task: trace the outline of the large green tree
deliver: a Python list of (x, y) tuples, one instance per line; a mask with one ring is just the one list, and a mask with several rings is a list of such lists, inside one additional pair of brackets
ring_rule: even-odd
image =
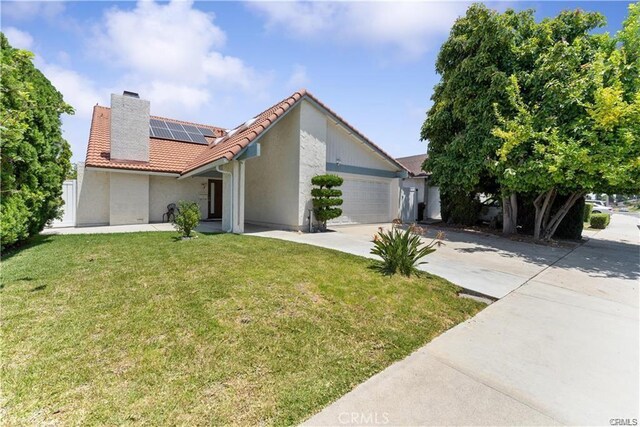
[[(424, 165), (444, 191), (490, 192), (494, 185), (502, 195), (504, 220), (503, 231), (510, 234), (517, 230), (517, 193), (535, 194), (535, 237), (549, 239), (572, 205), (588, 191), (627, 193), (636, 192), (638, 167), (637, 108), (639, 40), (638, 6), (632, 6), (623, 30), (614, 38), (606, 34), (592, 34), (594, 29), (605, 24), (601, 14), (568, 11), (536, 24), (531, 11), (497, 13), (477, 4), (468, 8), (466, 16), (457, 20), (438, 57), (436, 68), (442, 77), (434, 91), (433, 103), (422, 128), (421, 139), (429, 141), (429, 158)], [(560, 209), (553, 208), (556, 195), (563, 195)]]
[[(539, 24), (536, 36), (529, 41), (528, 48), (535, 54), (534, 68), (511, 76), (507, 89), (514, 112), (507, 117), (497, 114), (501, 124), (495, 128), (493, 134), (502, 140), (494, 165), (496, 176), (503, 192), (514, 194), (519, 192), (535, 194), (534, 238), (550, 239), (565, 216), (577, 200), (590, 191), (612, 193), (634, 193), (640, 186), (640, 99), (638, 83), (638, 17), (638, 6), (631, 6), (629, 18), (625, 22), (623, 29), (614, 39), (607, 34), (593, 35), (591, 30), (604, 24), (604, 18), (598, 14), (579, 12), (562, 12), (557, 18), (545, 20)], [(552, 212), (554, 201), (559, 194), (567, 197), (560, 207)]]
[[(420, 139), (428, 141), (429, 156), (423, 167), (431, 172), (435, 183), (439, 185), (444, 194), (463, 194), (473, 192), (495, 192), (493, 171), (487, 159), (494, 156), (502, 141), (491, 132), (498, 124), (495, 108), (505, 113), (512, 109), (506, 89), (510, 76), (517, 73), (532, 61), (531, 56), (522, 51), (521, 45), (535, 32), (535, 22), (532, 11), (516, 12), (510, 10), (502, 14), (475, 3), (467, 10), (466, 15), (455, 22), (448, 39), (441, 48), (436, 63), (436, 71), (442, 76), (432, 95), (433, 104), (422, 127)], [(517, 201), (508, 197), (503, 202), (506, 214), (504, 224), (506, 230), (516, 231)]]
[(0, 64), (1, 68), (0, 105), (1, 183), (0, 218), (1, 246), (5, 248), (41, 231), (47, 223), (59, 215), (62, 204), (61, 196), (63, 180), (71, 168), (70, 161), (71, 153), (69, 145), (62, 137), (60, 116), (64, 113), (73, 114), (72, 108), (64, 102), (62, 96), (32, 62), (33, 55), (28, 51), (12, 48), (4, 35), (0, 32)]

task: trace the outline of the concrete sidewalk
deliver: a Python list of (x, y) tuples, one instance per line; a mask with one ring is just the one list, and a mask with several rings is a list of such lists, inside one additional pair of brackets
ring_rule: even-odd
[[(426, 263), (418, 267), (423, 270), (440, 276), (462, 287), (496, 299), (503, 297), (552, 264), (568, 254), (573, 248), (558, 248), (512, 241), (498, 236), (477, 233), (446, 231), (445, 245), (440, 247), (437, 251), (425, 258)], [(334, 227), (335, 232), (308, 234), (274, 230), (263, 231), (251, 234), (257, 236), (276, 238), (333, 249), (366, 257), (375, 258), (370, 253), (373, 235), (377, 232), (378, 226), (388, 227), (389, 223), (377, 225), (366, 225)], [(429, 236), (435, 235), (435, 230), (430, 230)]]
[[(75, 227), (54, 227), (46, 228), (40, 233), (46, 235), (62, 235), (85, 234), (103, 234), (122, 233), (143, 232), (166, 231), (176, 231), (174, 226), (170, 223), (149, 223), (147, 224), (116, 225), (112, 226), (107, 225), (101, 226)], [(195, 231), (207, 233), (210, 232), (221, 232), (222, 230), (220, 221), (201, 221)]]
[(636, 218), (614, 215), (610, 227), (532, 278), (525, 284), (471, 319), (445, 333), (413, 354), (373, 377), (306, 422), (307, 425), (360, 425), (373, 423), (395, 425), (610, 425), (612, 419), (635, 419), (639, 418), (639, 349), (638, 282), (640, 278), (640, 241)]

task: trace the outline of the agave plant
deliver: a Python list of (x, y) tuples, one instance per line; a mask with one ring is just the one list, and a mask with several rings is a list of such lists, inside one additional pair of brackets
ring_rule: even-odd
[(393, 227), (389, 230), (384, 230), (381, 226), (373, 239), (374, 247), (371, 251), (372, 254), (379, 256), (382, 260), (376, 264), (377, 268), (385, 274), (392, 275), (398, 273), (408, 276), (417, 271), (417, 266), (426, 262), (420, 262), (421, 259), (435, 251), (435, 246), (441, 246), (444, 234), (440, 231), (433, 240), (427, 244), (422, 244), (421, 237), (424, 231), (420, 226), (413, 225), (404, 230), (399, 225), (394, 222)]

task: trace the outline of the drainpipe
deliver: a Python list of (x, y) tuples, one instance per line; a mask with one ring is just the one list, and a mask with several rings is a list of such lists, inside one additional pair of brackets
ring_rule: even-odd
[(234, 184), (233, 173), (219, 169), (221, 165), (217, 165), (215, 169), (220, 173), (229, 175), (231, 180), (231, 189), (230, 216), (230, 229), (225, 232), (230, 233), (233, 231), (233, 223), (234, 221), (233, 216), (234, 208), (233, 210), (234, 199), (233, 195), (234, 191)]

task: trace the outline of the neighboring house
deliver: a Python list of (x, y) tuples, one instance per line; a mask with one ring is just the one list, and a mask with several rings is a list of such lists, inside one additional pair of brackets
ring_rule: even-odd
[(308, 92), (302, 89), (232, 130), (158, 117), (150, 115), (150, 103), (131, 92), (111, 96), (111, 108), (99, 106), (94, 107), (86, 160), (78, 169), (78, 198), (76, 222), (77, 226), (132, 224), (162, 221), (167, 205), (183, 200), (198, 201), (203, 218), (220, 219), (224, 230), (243, 233), (245, 222), (285, 229), (309, 230), (311, 178), (317, 174), (333, 173), (343, 177), (343, 215), (331, 222), (335, 224), (388, 222), (398, 216), (401, 179), (409, 175), (405, 168)]
[[(409, 171), (409, 177), (402, 179), (402, 186), (405, 194), (408, 196), (408, 189), (414, 188), (417, 195), (415, 197), (417, 204), (424, 203), (423, 219), (441, 219), (440, 212), (440, 198), (439, 187), (430, 185), (430, 173), (426, 172), (421, 168), (428, 155), (424, 154), (420, 154), (406, 157), (395, 159)], [(419, 218), (415, 217), (414, 221)]]

